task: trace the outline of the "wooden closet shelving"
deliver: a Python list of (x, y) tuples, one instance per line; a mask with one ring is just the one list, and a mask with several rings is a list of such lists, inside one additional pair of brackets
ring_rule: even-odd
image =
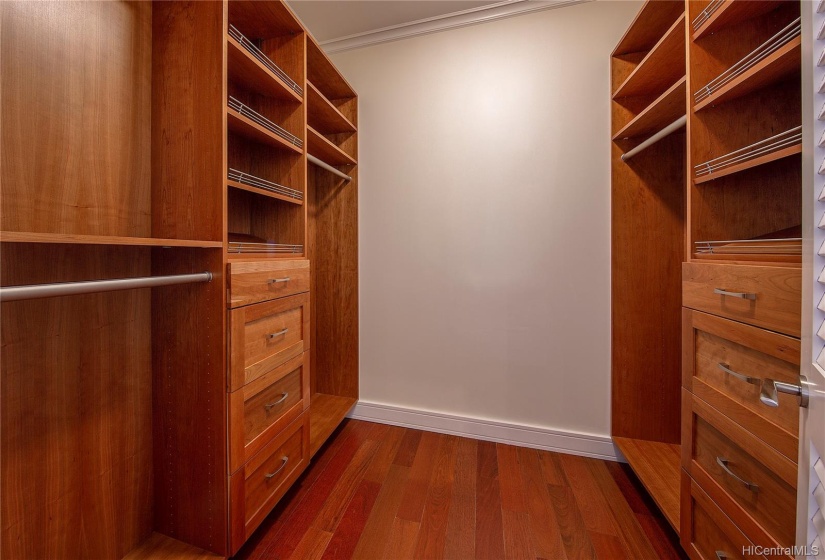
[(727, 26), (733, 25), (769, 12), (778, 7), (784, 0), (728, 0), (711, 3), (715, 9), (706, 17), (701, 25), (693, 26), (692, 40), (696, 41), (704, 36), (717, 32)]
[[(332, 435), (358, 399), (358, 230), (357, 95), (281, 0), (225, 0), (216, 2), (8, 3), (0, 5), (4, 27), (0, 56), (5, 78), (0, 84), (3, 114), (13, 114), (26, 103), (37, 103), (49, 120), (12, 119), (2, 127), (3, 164), (0, 185), (0, 282), (8, 286), (212, 272), (207, 282), (2, 303), (2, 446), (0, 454), (4, 524), (0, 537), (0, 556), (9, 560), (52, 557), (138, 560), (162, 557), (196, 560), (233, 556), (308, 465), (311, 457)], [(345, 166), (349, 181), (308, 163), (308, 135), (321, 142), (329, 163)], [(307, 111), (325, 134), (308, 132)], [(284, 393), (283, 408), (263, 407)], [(308, 75), (317, 87), (308, 100)], [(101, 110), (76, 111), (92, 104)]]
[(322, 131), (327, 134), (344, 133), (348, 132), (352, 133), (356, 132), (355, 126), (342, 114), (340, 110), (325, 97), (309, 80), (307, 83), (308, 88), (307, 92), (308, 104), (308, 124), (316, 130)]
[[(312, 37), (307, 36), (307, 152), (328, 164), (345, 170), (352, 179), (348, 182), (315, 165), (309, 167), (308, 182), (309, 188), (308, 211), (311, 217), (308, 235), (308, 255), (314, 267), (312, 280), (311, 299), (315, 341), (319, 335), (330, 341), (328, 345), (311, 347), (314, 378), (311, 389), (310, 430), (310, 454), (315, 455), (356, 403), (358, 396), (357, 371), (357, 251), (353, 253), (353, 245), (357, 250), (357, 96), (347, 81), (337, 70)], [(340, 282), (335, 290), (324, 289), (322, 284), (334, 278)]]
[(231, 108), (227, 108), (227, 126), (230, 131), (260, 143), (268, 145), (275, 148), (291, 151), (297, 154), (303, 153), (303, 149), (270, 131), (241, 114)]
[(684, 17), (682, 16), (674, 23), (638, 64), (626, 79), (614, 90), (613, 98), (637, 96), (660, 92), (669, 87), (684, 75), (683, 69), (685, 52)]
[[(798, 411), (792, 399), (773, 408), (760, 399), (759, 383), (766, 377), (799, 384), (801, 314), (801, 139), (799, 1), (700, 0), (683, 4), (688, 11), (667, 33), (691, 38), (683, 45), (686, 76), (665, 90), (639, 87), (646, 95), (613, 97), (612, 208), (612, 437), (617, 447), (677, 533), (690, 558), (734, 557), (741, 554), (740, 542), (786, 547), (793, 544)], [(633, 80), (663, 87), (677, 72), (654, 61), (667, 36), (649, 51), (627, 52), (628, 37), (644, 36), (637, 22), (658, 21), (658, 28), (674, 17), (670, 1), (648, 0), (612, 56), (612, 83), (620, 92), (634, 91)], [(760, 481), (781, 480), (774, 487), (765, 481), (756, 500), (752, 483), (743, 490), (741, 474), (748, 478), (760, 471)], [(678, 116), (685, 115), (686, 132), (678, 131)], [(644, 141), (659, 129), (656, 143)]]
[(612, 140), (629, 139), (649, 135), (663, 128), (685, 114), (686, 76), (679, 80), (616, 133), (612, 136)]
[(709, 106), (717, 105), (779, 82), (791, 76), (799, 74), (801, 62), (801, 38), (797, 37), (739, 76), (712, 94), (693, 106), (693, 111), (697, 112)]
[(237, 41), (232, 37), (227, 37), (227, 65), (229, 69), (228, 78), (248, 89), (270, 97), (282, 99), (288, 102), (301, 103), (304, 99), (281, 79), (268, 69)]
[(308, 126), (307, 128), (308, 140), (308, 152), (311, 154), (332, 165), (356, 165), (356, 160), (327, 138), (313, 128)]
[(611, 430), (614, 442), (673, 527), (680, 527), (679, 470), (680, 304), (680, 266), (684, 259), (685, 135), (679, 131), (663, 138), (626, 162), (620, 156), (686, 114), (685, 31), (684, 3), (661, 0), (648, 0), (613, 53), (611, 61), (613, 146), (612, 151), (612, 413)]
[(170, 239), (97, 235), (82, 235), (63, 233), (47, 233), (2, 231), (0, 235), (0, 242), (60, 244), (105, 245), (158, 247), (222, 248), (222, 242), (184, 239)]

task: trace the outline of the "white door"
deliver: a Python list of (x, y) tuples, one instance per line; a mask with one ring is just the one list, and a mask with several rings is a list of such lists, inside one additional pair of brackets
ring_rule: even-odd
[(802, 36), (803, 156), (803, 235), (804, 239), (802, 333), (802, 373), (807, 379), (809, 400), (807, 408), (800, 408), (799, 475), (797, 510), (797, 545), (804, 548), (797, 550), (797, 559), (825, 557), (822, 545), (825, 540), (825, 0), (802, 0)]

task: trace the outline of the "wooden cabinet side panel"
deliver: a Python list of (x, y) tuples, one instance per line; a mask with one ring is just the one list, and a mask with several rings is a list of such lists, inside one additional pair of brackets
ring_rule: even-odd
[(153, 291), (153, 321), (152, 326), (154, 383), (155, 529), (172, 537), (219, 554), (224, 554), (227, 546), (227, 424), (224, 267), (221, 249), (197, 252), (156, 248), (153, 263), (153, 274), (177, 274), (210, 271), (215, 275), (210, 283), (164, 287)]

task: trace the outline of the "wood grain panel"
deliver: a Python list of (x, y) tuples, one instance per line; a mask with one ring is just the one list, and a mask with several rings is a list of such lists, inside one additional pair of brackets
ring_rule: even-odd
[[(148, 289), (2, 303), (0, 307), (2, 324), (0, 399), (2, 434), (0, 441), (0, 486), (2, 525), (0, 556), (7, 559), (52, 558), (79, 559), (120, 558), (150, 535), (152, 528), (152, 386), (151, 295)], [(150, 275), (150, 248), (32, 244), (3, 244), (0, 270), (4, 286)]]
[(160, 275), (211, 271), (215, 277), (211, 283), (171, 286), (152, 290), (152, 308), (163, 311), (152, 313), (153, 384), (154, 504), (154, 528), (166, 535), (218, 554), (225, 554), (227, 543), (227, 428), (225, 324), (226, 298), (222, 250), (153, 249), (152, 273)]
[(4, 77), (0, 90), (2, 101), (2, 207), (0, 217), (4, 231), (144, 237), (153, 235), (151, 222), (152, 8), (150, 3), (5, 2), (0, 6), (2, 25), (0, 57)]
[(222, 185), (226, 175), (225, 145), (226, 141), (225, 105), (226, 99), (226, 77), (225, 66), (226, 36), (224, 2), (154, 2), (152, 9), (152, 170), (151, 180), (152, 236), (223, 241), (225, 197)]
[(672, 443), (679, 442), (679, 404), (681, 337), (681, 280), (679, 269), (684, 257), (685, 171), (684, 167), (685, 135), (674, 134), (644, 151), (626, 163), (619, 159), (622, 152), (617, 145), (613, 145), (612, 174), (612, 377), (611, 433), (616, 436)]

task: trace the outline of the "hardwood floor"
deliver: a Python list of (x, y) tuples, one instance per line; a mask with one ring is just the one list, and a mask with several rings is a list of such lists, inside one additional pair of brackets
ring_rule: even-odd
[(246, 560), (323, 560), (480, 559), (673, 559), (684, 558), (677, 537), (625, 465), (597, 460), (359, 421), (347, 420), (269, 517), (235, 558)]

